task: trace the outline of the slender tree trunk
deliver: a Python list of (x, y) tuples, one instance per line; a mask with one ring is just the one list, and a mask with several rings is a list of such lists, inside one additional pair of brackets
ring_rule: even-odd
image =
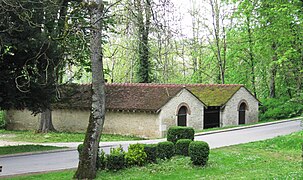
[(247, 16), (247, 29), (249, 45), (249, 53), (250, 65), (252, 77), (251, 80), (253, 91), (254, 96), (257, 97), (256, 89), (255, 72), (255, 67), (254, 63), (255, 64), (253, 48), (253, 43), (251, 27), (250, 22), (251, 22), (250, 20), (250, 16)]
[(37, 131), (39, 133), (47, 133), (51, 131), (56, 131), (56, 130), (53, 125), (52, 120), (52, 111), (49, 109), (47, 109), (41, 113), (40, 119), (40, 123), (39, 127)]
[(276, 96), (276, 92), (275, 81), (277, 69), (275, 62), (277, 61), (276, 47), (276, 43), (273, 43), (272, 47), (273, 53), (273, 55), (272, 59), (273, 63), (270, 69), (270, 73), (269, 88), (269, 94), (270, 98), (275, 98)]
[(96, 176), (96, 162), (98, 154), (99, 142), (103, 127), (105, 115), (105, 86), (103, 70), (102, 51), (101, 43), (102, 37), (102, 19), (104, 7), (103, 1), (100, 0), (99, 3), (93, 2), (98, 6), (92, 9), (91, 20), (92, 29), (91, 30), (91, 39), (90, 46), (91, 52), (92, 74), (92, 101), (91, 112), (88, 126), (84, 142), (83, 152), (80, 154), (80, 158), (77, 170), (73, 178), (82, 179), (94, 179)]
[[(221, 48), (220, 31), (220, 9), (217, 0), (209, 0), (210, 3), (212, 11), (212, 17), (213, 23), (212, 21), (214, 31), (214, 35), (216, 47), (216, 57), (218, 62), (219, 70), (219, 79), (223, 85), (225, 82), (225, 72), (226, 56), (227, 55), (223, 54), (223, 59), (222, 56)], [(223, 39), (223, 53), (227, 53), (226, 52), (226, 44), (225, 37)], [(223, 34), (224, 32), (225, 31), (223, 26)], [(225, 34), (223, 35), (225, 36)]]

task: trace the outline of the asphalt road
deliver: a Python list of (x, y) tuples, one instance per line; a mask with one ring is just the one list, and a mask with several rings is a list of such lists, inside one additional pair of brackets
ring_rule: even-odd
[[(0, 178), (5, 176), (23, 174), (37, 172), (60, 170), (65, 169), (76, 168), (78, 163), (78, 154), (76, 150), (70, 150), (70, 151), (47, 153), (28, 155), (5, 157), (0, 157), (0, 166), (3, 166), (2, 171), (0, 174)], [(300, 121), (298, 120), (296, 121), (291, 121), (275, 124), (244, 129), (230, 131), (210, 134), (198, 136), (195, 137), (195, 140), (202, 140), (208, 142), (211, 148), (215, 148), (244, 143), (268, 139), (281, 135), (284, 135), (301, 130)], [(156, 143), (160, 141), (164, 141), (164, 139), (160, 139), (156, 140), (136, 141), (124, 143), (123, 144), (124, 149), (126, 149), (129, 143), (135, 143), (139, 142), (144, 143)], [(102, 148), (108, 153), (111, 146), (117, 146), (117, 143), (110, 143), (106, 144), (102, 143)]]

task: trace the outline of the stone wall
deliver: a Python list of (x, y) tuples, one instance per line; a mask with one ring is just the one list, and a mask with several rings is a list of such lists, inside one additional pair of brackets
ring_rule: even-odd
[(203, 127), (203, 121), (204, 105), (193, 95), (188, 91), (188, 90), (184, 89), (173, 98), (161, 108), (161, 113), (160, 111), (159, 117), (162, 126), (161, 127), (162, 136), (164, 136), (169, 127), (178, 125), (177, 124), (177, 116), (179, 108), (184, 104), (187, 108), (188, 106), (187, 122), (187, 126), (192, 127), (195, 129), (202, 129)]
[(12, 130), (34, 130), (38, 129), (39, 125), (39, 122), (40, 114), (36, 115), (38, 116), (33, 116), (31, 112), (27, 110), (22, 111), (16, 110), (10, 110), (6, 112), (7, 129)]
[(243, 87), (241, 87), (232, 97), (226, 104), (224, 109), (222, 113), (221, 112), (222, 118), (221, 117), (222, 122), (222, 126), (238, 125), (239, 123), (239, 113), (238, 109), (240, 105), (241, 102), (246, 102), (247, 106), (247, 109), (245, 113), (245, 124), (253, 123), (258, 121), (258, 106), (259, 102), (255, 99), (253, 95), (252, 95)]
[(107, 133), (113, 134), (114, 133), (126, 135), (134, 135), (142, 137), (154, 138), (158, 138), (161, 137), (160, 130), (159, 132), (160, 123), (158, 119), (158, 114), (154, 113), (142, 112), (128, 112), (124, 111), (126, 112), (106, 112), (105, 122), (104, 127), (104, 132)]
[[(156, 138), (160, 137), (160, 133), (159, 128), (160, 126), (158, 118), (158, 114), (153, 113), (137, 112), (113, 112), (107, 111), (106, 114), (104, 126), (103, 133), (111, 134), (134, 135), (143, 137)], [(52, 111), (53, 123), (54, 127), (59, 131), (68, 132), (85, 132), (87, 128), (89, 116), (89, 110), (73, 110), (57, 109)], [(7, 112), (8, 129), (13, 130), (37, 130), (39, 123), (40, 114), (33, 116), (30, 111), (24, 110), (25, 111), (11, 110)]]

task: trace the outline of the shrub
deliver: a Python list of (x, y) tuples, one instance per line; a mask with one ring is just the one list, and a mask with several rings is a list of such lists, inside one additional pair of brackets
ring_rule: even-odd
[(128, 146), (128, 151), (125, 155), (125, 160), (128, 166), (136, 165), (141, 166), (145, 164), (147, 156), (147, 155), (144, 150), (144, 145), (142, 144), (132, 144)]
[(154, 163), (156, 162), (157, 154), (157, 145), (155, 144), (147, 144), (145, 145), (144, 146), (144, 150), (147, 156), (146, 161), (149, 163)]
[(79, 154), (79, 159), (82, 152), (84, 145), (83, 144), (79, 144), (77, 148), (77, 150)]
[(101, 153), (99, 155), (97, 159), (97, 169), (99, 169), (104, 170), (106, 167), (106, 162), (107, 164), (105, 153), (103, 149), (101, 149)]
[(0, 129), (5, 129), (6, 125), (5, 112), (0, 110)]
[(189, 144), (189, 155), (194, 165), (200, 165), (205, 166), (208, 160), (209, 152), (209, 146), (206, 142), (200, 141), (194, 141)]
[(181, 155), (188, 156), (188, 152), (189, 144), (193, 141), (190, 139), (180, 139), (176, 142), (175, 149), (177, 155)]
[(166, 142), (159, 142), (157, 146), (157, 156), (161, 159), (170, 159), (174, 154), (174, 145), (173, 143), (169, 141), (164, 141)]
[(302, 105), (303, 96), (298, 95), (298, 97), (291, 99), (289, 99), (285, 97), (279, 98), (275, 98), (263, 99), (262, 101), (262, 105), (260, 108), (260, 114), (259, 118), (261, 121), (265, 120), (275, 120), (280, 119), (293, 117), (302, 115), (303, 111), (303, 103)]
[(122, 147), (121, 146), (117, 148), (111, 148), (110, 153), (110, 154), (106, 156), (107, 164), (107, 168), (110, 170), (114, 170), (114, 171), (122, 169), (125, 167), (125, 154)]
[(167, 141), (170, 141), (174, 143), (174, 144), (180, 139), (189, 139), (194, 140), (194, 129), (191, 127), (186, 127), (176, 126), (174, 127), (170, 127), (167, 134)]

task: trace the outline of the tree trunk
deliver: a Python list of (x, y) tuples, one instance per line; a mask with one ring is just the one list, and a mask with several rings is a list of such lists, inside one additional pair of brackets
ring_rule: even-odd
[(276, 42), (275, 44), (274, 42), (272, 46), (273, 54), (272, 60), (273, 62), (271, 66), (270, 71), (269, 93), (270, 98), (275, 98), (276, 96), (275, 80), (276, 76), (277, 68), (276, 64), (275, 64), (277, 60), (276, 46)]
[(41, 113), (40, 123), (39, 127), (37, 131), (39, 133), (47, 133), (51, 131), (56, 131), (53, 125), (52, 120), (52, 111), (49, 109), (47, 109)]
[[(151, 22), (150, 20), (151, 18), (151, 6), (149, 0), (146, 0), (146, 2), (143, 2), (139, 0), (136, 0), (135, 3), (136, 10), (138, 11), (137, 18), (138, 30), (139, 28), (138, 33), (139, 37), (138, 38), (139, 42), (138, 43), (139, 57), (138, 78), (138, 82), (143, 83), (149, 83), (150, 81), (150, 72), (149, 51), (148, 41), (149, 37), (149, 30)], [(145, 13), (145, 18), (144, 15), (144, 11)]]
[(73, 178), (82, 179), (94, 179), (96, 176), (96, 162), (98, 154), (99, 142), (103, 127), (105, 115), (105, 86), (103, 70), (103, 60), (101, 43), (102, 37), (102, 20), (104, 5), (102, 0), (98, 3), (94, 2), (97, 6), (96, 8), (92, 9), (91, 20), (92, 29), (91, 30), (91, 39), (90, 43), (92, 71), (92, 101), (91, 112), (88, 126), (84, 142), (83, 152), (80, 154), (80, 158), (77, 170)]

